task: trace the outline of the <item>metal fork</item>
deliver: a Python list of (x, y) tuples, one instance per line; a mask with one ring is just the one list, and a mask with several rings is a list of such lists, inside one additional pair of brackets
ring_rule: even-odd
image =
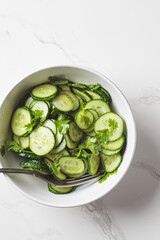
[(23, 169), (7, 168), (0, 168), (0, 173), (12, 173), (27, 174), (32, 175), (41, 179), (48, 183), (54, 185), (52, 186), (61, 187), (69, 187), (81, 185), (88, 183), (92, 183), (97, 181), (98, 180), (105, 175), (104, 174), (102, 172), (95, 175), (89, 175), (88, 173), (79, 178), (73, 178), (67, 179), (64, 181), (59, 181), (55, 179), (52, 175), (46, 175), (41, 173), (34, 170)]

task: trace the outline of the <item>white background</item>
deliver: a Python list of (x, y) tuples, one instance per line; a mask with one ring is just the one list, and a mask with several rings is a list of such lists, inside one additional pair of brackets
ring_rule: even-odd
[(19, 240), (49, 240), (53, 239), (60, 240), (64, 239), (69, 240), (91, 240), (141, 240), (160, 239), (160, 159), (159, 137), (160, 133), (160, 0), (68, 0), (26, 0), (0, 0), (0, 99), (1, 103), (12, 87), (28, 74), (45, 67), (64, 64), (76, 64), (93, 68), (104, 74), (114, 82), (126, 96), (132, 108), (138, 131), (138, 140), (136, 152), (132, 165), (120, 184), (106, 196), (96, 202), (81, 207), (65, 209), (58, 209), (40, 205), (27, 199), (15, 190), (6, 180), (4, 176), (0, 174), (0, 238), (4, 240), (14, 239)]

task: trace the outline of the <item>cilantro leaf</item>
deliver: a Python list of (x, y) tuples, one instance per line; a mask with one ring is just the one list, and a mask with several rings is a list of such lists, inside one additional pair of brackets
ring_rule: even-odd
[(6, 144), (8, 151), (12, 151), (18, 153), (22, 153), (24, 151), (15, 141), (7, 140), (6, 139)]
[(66, 118), (68, 117), (64, 114), (59, 114), (57, 121), (56, 120), (56, 125), (58, 130), (61, 134), (65, 134), (69, 129), (69, 124), (70, 120)]
[(110, 142), (109, 138), (110, 136), (113, 132), (118, 126), (118, 124), (116, 120), (114, 119), (109, 118), (108, 123), (108, 128), (106, 129), (101, 130), (97, 131), (96, 136), (96, 137), (101, 143), (105, 142), (103, 143), (107, 143), (109, 140)]
[(99, 141), (98, 142), (97, 138), (91, 137), (93, 138), (89, 137), (87, 141), (87, 143), (86, 148), (87, 148), (94, 154), (99, 154), (99, 152), (101, 149), (101, 147)]
[(101, 151), (101, 146), (99, 142), (96, 138), (92, 137), (93, 138), (89, 137), (87, 139), (78, 146), (78, 148), (74, 149), (78, 151), (77, 156), (78, 157), (82, 156), (87, 157), (89, 155), (91, 155), (85, 150), (89, 150), (91, 153), (95, 154), (99, 154), (100, 149)]
[(81, 156), (86, 159), (91, 155), (87, 152), (88, 151), (83, 150), (82, 149)]
[(36, 160), (36, 159), (38, 160), (44, 158), (41, 156), (39, 156), (28, 150), (23, 149), (14, 141), (6, 140), (6, 145), (8, 149), (8, 151), (12, 151), (15, 152), (20, 156), (27, 158)]
[(42, 111), (44, 110), (35, 109), (37, 110), (32, 111), (32, 114), (34, 118), (41, 118), (42, 117), (44, 112)]
[(32, 111), (32, 119), (31, 123), (30, 123), (26, 125), (25, 126), (28, 133), (30, 133), (33, 129), (35, 126), (40, 125), (44, 122), (46, 118), (44, 116), (43, 118), (43, 113), (45, 113), (41, 110), (40, 110), (36, 109), (38, 110)]
[(114, 130), (114, 129), (118, 128), (118, 124), (116, 120), (114, 119), (109, 118), (108, 123), (109, 128), (110, 126), (110, 130)]
[(56, 121), (56, 125), (58, 129), (61, 134), (65, 134), (69, 129), (69, 124), (70, 120), (64, 120), (62, 121), (57, 123)]
[(17, 149), (17, 150), (21, 149), (19, 145), (14, 141), (8, 140), (6, 140), (6, 145), (9, 151), (10, 150), (13, 148)]
[(109, 130), (107, 129), (103, 129), (105, 130), (101, 130), (97, 131), (96, 136), (96, 137), (101, 144), (103, 142), (106, 143), (109, 141)]

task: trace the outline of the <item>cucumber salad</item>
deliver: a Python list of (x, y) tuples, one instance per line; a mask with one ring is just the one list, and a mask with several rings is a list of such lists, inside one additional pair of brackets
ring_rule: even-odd
[[(99, 84), (93, 85), (87, 85), (79, 83), (75, 83), (69, 80), (54, 76), (50, 76), (47, 82), (31, 89), (27, 96), (14, 111), (12, 115), (11, 122), (12, 139), (7, 141), (8, 150), (16, 153), (20, 156), (24, 157), (20, 164), (21, 167), (38, 171), (44, 174), (51, 175), (59, 181), (63, 181), (69, 178), (77, 178), (81, 177), (88, 172), (89, 174), (94, 175), (100, 172), (104, 172), (105, 176), (99, 180), (100, 183), (107, 179), (111, 174), (116, 173), (122, 161), (122, 154), (125, 140), (124, 133), (124, 121), (120, 116), (112, 111), (110, 104), (112, 100), (108, 91)], [(75, 188), (71, 187), (58, 187), (48, 184), (49, 191), (56, 194), (65, 194), (70, 192)]]

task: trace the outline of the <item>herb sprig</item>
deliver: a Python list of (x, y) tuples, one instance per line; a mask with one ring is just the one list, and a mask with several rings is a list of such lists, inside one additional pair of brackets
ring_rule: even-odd
[(65, 134), (69, 129), (69, 125), (70, 119), (68, 119), (67, 115), (61, 113), (61, 115), (60, 113), (56, 121), (56, 123), (55, 121), (58, 130), (61, 134)]
[(31, 133), (34, 127), (40, 125), (44, 122), (46, 118), (44, 116), (43, 118), (43, 113), (45, 113), (41, 110), (37, 110), (39, 109), (36, 110), (31, 112), (32, 116), (32, 118), (31, 123), (30, 123), (25, 126), (27, 131), (27, 133)]

